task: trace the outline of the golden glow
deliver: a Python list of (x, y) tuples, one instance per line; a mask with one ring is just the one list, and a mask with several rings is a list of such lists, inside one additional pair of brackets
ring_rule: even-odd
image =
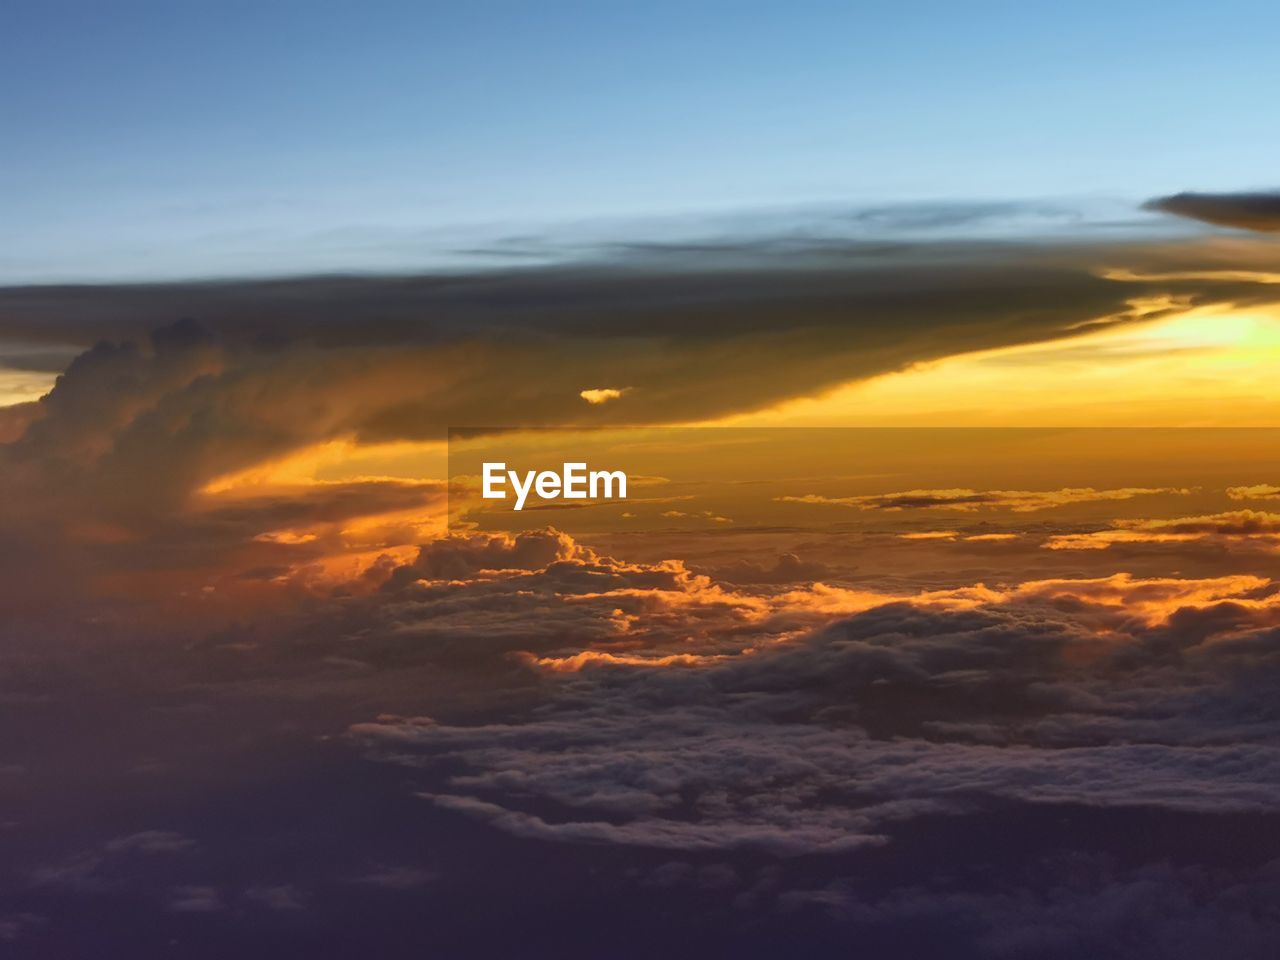
[(318, 538), (317, 533), (294, 530), (280, 530), (257, 535), (254, 539), (260, 542), (294, 545), (315, 542)]
[(576, 673), (591, 665), (635, 666), (643, 667), (698, 666), (727, 659), (727, 655), (705, 655), (681, 653), (658, 656), (644, 656), (618, 655), (602, 651), (586, 650), (570, 656), (532, 658), (532, 665), (554, 672)]
[(1233, 500), (1269, 500), (1280, 499), (1280, 487), (1268, 484), (1259, 484), (1257, 485), (1229, 487), (1226, 492), (1228, 497)]
[(598, 388), (596, 389), (585, 389), (580, 392), (579, 396), (588, 403), (594, 405), (599, 405), (621, 397), (627, 391), (626, 389), (606, 388)]
[(345, 543), (372, 546), (384, 543), (424, 543), (429, 540), (447, 535), (447, 519), (442, 509), (430, 514), (420, 509), (365, 516), (352, 519), (342, 526), (340, 534)]
[(1140, 579), (1125, 572), (1106, 577), (1093, 579), (1025, 582), (1004, 595), (1005, 599), (1054, 601), (1061, 600), (1082, 601), (1143, 619), (1149, 625), (1161, 624), (1180, 609), (1209, 607), (1225, 601), (1253, 609), (1274, 608), (1280, 600), (1275, 594), (1258, 600), (1245, 597), (1248, 592), (1258, 591), (1270, 585), (1270, 580), (1252, 575), (1233, 575), (1200, 579), (1158, 578)]
[(229, 494), (251, 495), (271, 488), (365, 481), (423, 481), (433, 477), (443, 477), (447, 471), (447, 449), (443, 442), (360, 444), (350, 439), (339, 439), (316, 444), (294, 451), (286, 456), (218, 477), (204, 485), (199, 492), (210, 496)]
[[(370, 513), (260, 530), (257, 549), (298, 576), (331, 579), (355, 575), (385, 555), (411, 559), (417, 546), (448, 533), (442, 478), (452, 474), (454, 529), (483, 528), (515, 522), (509, 514), (478, 511), (467, 477), (484, 457), (522, 463), (558, 462), (568, 449), (579, 459), (626, 468), (636, 483), (667, 487), (660, 498), (637, 495), (625, 504), (582, 504), (574, 512), (522, 514), (520, 522), (602, 535), (618, 528), (618, 512), (664, 537), (683, 520), (726, 537), (706, 540), (707, 552), (771, 524), (887, 525), (895, 498), (936, 500), (931, 510), (1032, 512), (1062, 508), (1091, 523), (1033, 536), (997, 551), (995, 543), (1020, 539), (1017, 533), (948, 528), (957, 522), (932, 516), (893, 532), (928, 553), (965, 548), (971, 557), (990, 558), (1024, 548), (1050, 562), (1075, 561), (1062, 551), (1103, 550), (1137, 542), (1176, 545), (1196, 538), (1188, 530), (1097, 528), (1147, 505), (1157, 512), (1166, 501), (1201, 496), (1200, 489), (1163, 484), (1183, 481), (1186, 475), (1158, 473), (1151, 483), (1134, 484), (1123, 459), (1112, 469), (1109, 448), (1086, 458), (1086, 444), (1132, 445), (1129, 439), (1027, 436), (1010, 445), (1000, 438), (857, 437), (840, 444), (739, 431), (717, 436), (651, 427), (527, 432), (445, 441), (362, 444), (351, 438), (332, 439), (215, 479), (201, 487), (202, 507), (266, 496), (304, 499), (343, 484), (441, 483), (439, 498), (390, 513)], [(1080, 324), (1071, 338), (948, 357), (760, 412), (719, 421), (717, 426), (1239, 426), (1280, 424), (1280, 307), (1188, 306), (1167, 297), (1133, 301), (1123, 315)], [(891, 594), (821, 584), (748, 599), (695, 576), (682, 591), (624, 590), (609, 593), (630, 607), (729, 605), (745, 620), (769, 618), (788, 606), (816, 614), (850, 614), (892, 601), (957, 608), (1004, 601), (1016, 595), (1003, 587)], [(1275, 496), (1267, 470), (1247, 467), (1209, 490), (1238, 500)], [(626, 391), (602, 387), (581, 392), (586, 403), (607, 405)], [(582, 669), (587, 659), (549, 657), (539, 666), (557, 671)], [(1135, 594), (1141, 617), (1166, 608), (1162, 599), (1147, 611), (1140, 596), (1162, 592), (1148, 583)], [(1100, 581), (1089, 589), (1109, 596), (1133, 585)], [(620, 666), (643, 657), (634, 649), (607, 654)], [(363, 509), (384, 511), (406, 500), (370, 500)], [(840, 505), (869, 516), (832, 517)], [(984, 552), (959, 546), (968, 540), (989, 542)], [(1144, 453), (1145, 466), (1156, 461), (1154, 445)], [(1014, 468), (1033, 470), (1026, 478), (1012, 476)], [(1176, 598), (1183, 605), (1199, 603), (1198, 596)]]
[(842, 387), (820, 397), (789, 401), (766, 411), (727, 418), (720, 425), (799, 426), (865, 425), (888, 426), (1271, 426), (1280, 425), (1280, 380), (1274, 375), (1280, 360), (1280, 305), (1240, 307), (1224, 304), (1186, 309), (1167, 315), (1168, 302), (1135, 302), (1125, 323), (1107, 321), (1081, 326), (1081, 334), (1064, 340), (959, 355)]
[(58, 374), (44, 371), (28, 371), (9, 369), (0, 369), (0, 407), (35, 401), (51, 390)]
[(1117, 268), (1102, 271), (1100, 275), (1110, 280), (1125, 282), (1145, 282), (1175, 280), (1197, 280), (1215, 282), (1274, 284), (1280, 283), (1280, 273), (1267, 271), (1258, 271), (1238, 269), (1226, 270), (1203, 270), (1143, 273), (1127, 269)]

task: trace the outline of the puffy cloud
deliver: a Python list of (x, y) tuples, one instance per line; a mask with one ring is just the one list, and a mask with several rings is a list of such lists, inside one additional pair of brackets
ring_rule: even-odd
[(1245, 574), (1200, 579), (1166, 578), (1136, 578), (1126, 572), (1101, 578), (1060, 580), (1028, 581), (1009, 591), (1006, 596), (1013, 601), (1046, 600), (1056, 603), (1065, 602), (1074, 610), (1082, 603), (1098, 608), (1119, 611), (1148, 623), (1161, 622), (1175, 611), (1217, 603), (1227, 599), (1270, 606), (1280, 603), (1280, 595), (1270, 590), (1271, 583), (1267, 578)]
[(617, 389), (613, 388), (593, 388), (580, 391), (579, 396), (590, 404), (597, 405), (621, 398), (630, 388)]
[(782, 584), (823, 579), (832, 572), (828, 565), (819, 561), (805, 560), (794, 553), (786, 553), (778, 556), (772, 565), (765, 565), (748, 560), (743, 560), (708, 571), (714, 579), (741, 584)]
[[(974, 585), (933, 589), (856, 586), (816, 579), (826, 568), (783, 555), (771, 568), (745, 562), (704, 575), (680, 561), (630, 562), (602, 554), (559, 531), (548, 529), (517, 534), (457, 535), (422, 546), (412, 562), (381, 567), (371, 581), (377, 592), (362, 600), (350, 599), (340, 616), (316, 638), (329, 655), (384, 662), (438, 660), (456, 663), (500, 654), (519, 655), (531, 666), (560, 674), (611, 666), (699, 666), (787, 643), (835, 618), (905, 605), (921, 611), (960, 611), (1002, 606), (1045, 609), (1073, 617), (1091, 644), (1101, 635), (1122, 636), (1160, 625), (1179, 612), (1208, 609), (1229, 600), (1250, 623), (1264, 624), (1279, 608), (1265, 578), (1241, 574), (1214, 578), (1138, 577), (1124, 573), (1104, 577), (1028, 580), (1016, 585)], [(334, 625), (351, 630), (351, 641), (333, 635)]]
[[(562, 695), (525, 720), (462, 725), (390, 717), (353, 727), (351, 734), (377, 757), (450, 771), (426, 800), (521, 837), (692, 850), (745, 847), (784, 855), (851, 849), (885, 842), (895, 823), (932, 811), (963, 811), (995, 800), (1197, 811), (1279, 812), (1280, 763), (1272, 721), (1255, 722), (1251, 714), (1280, 680), (1263, 653), (1276, 608), (1267, 579), (1247, 576), (1186, 580), (1116, 576), (1095, 579), (1032, 581), (1002, 590), (972, 588), (899, 598), (817, 587), (759, 598), (754, 627), (774, 640), (736, 655), (702, 641), (688, 651), (670, 641), (689, 634), (669, 621), (664, 642), (653, 635), (624, 656), (603, 647), (529, 662), (565, 677)], [(828, 618), (847, 608), (858, 612), (798, 639), (784, 610), (815, 598)]]
[(518, 534), (478, 534), (453, 536), (421, 547), (414, 561), (386, 570), (377, 594), (346, 614), (360, 620), (362, 634), (376, 633), (381, 650), (419, 658), (447, 657), (455, 661), (502, 653), (538, 654), (548, 669), (582, 666), (573, 659), (586, 643), (597, 649), (586, 658), (604, 654), (620, 657), (661, 646), (676, 635), (692, 654), (738, 651), (772, 634), (768, 619), (778, 607), (766, 597), (726, 587), (676, 561), (633, 563), (602, 555), (558, 531), (549, 529)]
[(595, 557), (591, 551), (580, 546), (569, 536), (553, 529), (508, 535), (503, 533), (487, 535), (456, 536), (433, 541), (419, 548), (416, 560), (411, 564), (398, 569), (385, 585), (388, 590), (414, 580), (460, 580), (484, 571), (519, 570), (538, 570), (560, 561), (584, 560)]
[[(814, 715), (806, 722), (765, 722), (725, 707), (724, 702), (665, 709), (661, 717), (616, 711), (575, 721), (568, 717), (504, 727), (453, 728), (430, 725), (359, 725), (353, 733), (391, 756), (433, 755), (465, 763), (472, 771), (451, 778), (452, 793), (429, 795), (432, 802), (525, 837), (689, 849), (748, 847), (786, 854), (827, 852), (883, 842), (892, 822), (929, 812), (965, 810), (992, 798), (1093, 805), (1150, 805), (1197, 811), (1275, 811), (1280, 755), (1268, 745), (1183, 747), (1164, 743), (1046, 748), (915, 739), (880, 740)], [(554, 819), (514, 807), (527, 797), (564, 811)]]
[(1227, 949), (1233, 956), (1262, 958), (1270, 954), (1280, 936), (1269, 904), (1280, 891), (1280, 861), (1233, 869), (1158, 862), (1124, 868), (1112, 858), (1098, 855), (1058, 854), (1037, 865), (1038, 869), (1003, 879), (994, 886), (971, 881), (967, 886), (953, 876), (929, 886), (897, 887), (877, 894), (857, 877), (840, 878), (820, 887), (782, 891), (776, 901), (782, 910), (793, 913), (814, 910), (847, 928), (856, 928), (865, 939), (883, 930), (900, 941), (908, 930), (934, 929), (940, 941), (963, 946), (984, 957), (1113, 957), (1140, 958), (1197, 957)]
[(1242, 500), (1259, 499), (1263, 500), (1280, 499), (1280, 487), (1266, 484), (1230, 487), (1226, 491), (1229, 498), (1235, 500)]

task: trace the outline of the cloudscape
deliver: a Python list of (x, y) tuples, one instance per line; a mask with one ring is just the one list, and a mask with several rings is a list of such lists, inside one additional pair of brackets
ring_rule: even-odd
[(1271, 958), (1280, 953), (1280, 381), (1280, 207), (1265, 116), (1275, 12), (1260, 4), (1176, 13), (1144, 4), (1048, 8), (681, 4), (160, 5), (19, 4), (4, 14), (5, 219), (0, 289), (0, 945), (11, 957), (922, 958)]

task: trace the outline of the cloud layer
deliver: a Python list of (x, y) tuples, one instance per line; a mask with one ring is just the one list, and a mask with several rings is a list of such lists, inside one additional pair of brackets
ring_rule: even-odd
[(1184, 192), (1150, 200), (1145, 205), (1147, 209), (1156, 210), (1213, 224), (1260, 232), (1274, 232), (1280, 230), (1280, 193), (1271, 192), (1219, 193)]
[[(590, 638), (591, 652), (568, 660), (531, 658), (533, 669), (573, 666), (556, 697), (535, 716), (512, 722), (463, 726), (393, 717), (355, 726), (352, 734), (377, 755), (400, 762), (460, 769), (425, 799), (521, 837), (692, 850), (741, 847), (787, 854), (830, 852), (886, 842), (895, 823), (931, 812), (965, 812), (996, 801), (1276, 813), (1280, 770), (1272, 711), (1263, 705), (1274, 692), (1280, 640), (1280, 597), (1268, 579), (1242, 576), (1206, 580), (1107, 578), (1027, 582), (1002, 591), (978, 587), (903, 597), (820, 587), (750, 594), (728, 592), (671, 567), (639, 568), (588, 555), (574, 558), (557, 537), (565, 557), (536, 572), (495, 570), (470, 581), (418, 585), (419, 596), (456, 610), (472, 595), (486, 598), (484, 623), (446, 621), (424, 608), (408, 614), (433, 630), (464, 631), (543, 651), (557, 643)], [(807, 633), (802, 624), (828, 622), (846, 610), (854, 614)], [(555, 578), (554, 594), (541, 593), (542, 577)], [(529, 549), (513, 540), (505, 548), (513, 556)]]

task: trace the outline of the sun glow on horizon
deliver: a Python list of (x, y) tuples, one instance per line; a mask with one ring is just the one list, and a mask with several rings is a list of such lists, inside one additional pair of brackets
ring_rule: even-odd
[(822, 396), (792, 400), (763, 411), (718, 420), (721, 426), (829, 426), (833, 425), (938, 426), (1280, 426), (1280, 385), (1273, 374), (1280, 360), (1280, 306), (1217, 304), (1186, 309), (1151, 321), (1102, 324), (1071, 338), (958, 355), (837, 388)]

